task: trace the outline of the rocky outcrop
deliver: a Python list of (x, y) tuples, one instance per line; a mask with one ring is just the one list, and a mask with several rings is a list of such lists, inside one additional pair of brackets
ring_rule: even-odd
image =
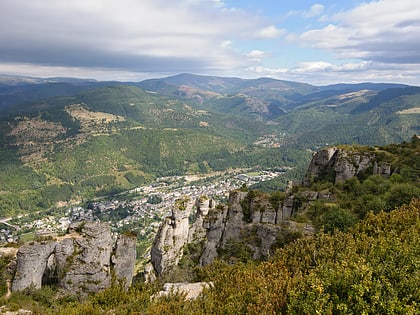
[(171, 216), (167, 217), (161, 225), (155, 238), (151, 251), (151, 261), (156, 271), (159, 275), (164, 273), (173, 266), (177, 265), (179, 261), (182, 257), (184, 244), (187, 244), (189, 236), (189, 218), (192, 214), (192, 209), (195, 203), (187, 198), (176, 200), (174, 207), (173, 207)]
[(201, 255), (199, 261), (200, 265), (206, 265), (211, 263), (218, 254), (217, 250), (221, 239), (225, 230), (225, 221), (227, 214), (229, 210), (228, 206), (220, 206), (213, 209), (209, 212), (207, 217), (204, 219), (203, 226), (206, 230), (206, 236), (205, 241)]
[(319, 176), (325, 175), (335, 162), (337, 157), (338, 149), (334, 148), (327, 148), (319, 151), (314, 154), (308, 167), (307, 171), (303, 180), (303, 185), (308, 186), (314, 178), (321, 177)]
[[(179, 211), (179, 205), (175, 205), (171, 216), (165, 219), (158, 232), (151, 250), (151, 262), (157, 275), (162, 275), (172, 270), (179, 262), (183, 254), (184, 249), (187, 244), (200, 244), (201, 251), (198, 261), (200, 265), (206, 265), (212, 263), (225, 249), (233, 246), (237, 243), (247, 248), (251, 252), (254, 259), (264, 259), (271, 255), (273, 245), (278, 241), (279, 235), (291, 229), (290, 225), (284, 224), (296, 214), (296, 205), (293, 195), (287, 196), (284, 201), (274, 206), (263, 196), (241, 191), (231, 191), (227, 205), (215, 205), (213, 200), (201, 196), (195, 203), (189, 201), (187, 206), (183, 206), (183, 211)], [(306, 229), (302, 234), (310, 234), (314, 230)], [(299, 230), (295, 225), (292, 229)]]
[(356, 176), (372, 167), (373, 168), (372, 175), (379, 174), (385, 176), (391, 176), (391, 164), (384, 162), (378, 163), (374, 152), (369, 150), (363, 151), (355, 151), (348, 149), (332, 148), (320, 149), (313, 157), (303, 180), (303, 186), (309, 186), (316, 179), (325, 179), (334, 182), (334, 183), (343, 182), (355, 176)]
[(112, 276), (112, 270), (116, 277), (125, 280), (127, 284), (131, 284), (136, 252), (136, 239), (132, 236), (119, 236), (115, 244), (112, 238), (111, 230), (107, 224), (94, 222), (78, 222), (70, 226), (68, 235), (61, 239), (56, 241), (32, 242), (21, 247), (17, 254), (16, 272), (12, 284), (12, 291), (19, 291), (30, 287), (39, 288), (45, 284), (56, 284), (61, 289), (67, 292), (82, 294), (103, 290), (111, 284)]
[(385, 177), (389, 177), (391, 174), (391, 164), (386, 162), (381, 163), (379, 166), (375, 160), (373, 167), (373, 174), (376, 175), (378, 174), (383, 176)]
[(136, 251), (131, 249), (136, 248), (137, 238), (133, 235), (128, 235), (120, 234), (117, 239), (115, 249), (113, 255), (111, 256), (111, 260), (113, 268), (116, 278), (124, 281), (127, 289), (131, 284), (134, 272), (134, 268), (136, 261)]
[(55, 254), (59, 287), (70, 292), (96, 292), (104, 289), (111, 284), (111, 255), (113, 248), (113, 243), (109, 226), (103, 223), (98, 223), (92, 224), (88, 223), (84, 224), (70, 227), (70, 232), (80, 231), (80, 237), (72, 238), (68, 238), (58, 243)]
[[(200, 242), (206, 238), (207, 232), (209, 213), (214, 212), (214, 200), (203, 196), (194, 201), (187, 198), (183, 198), (176, 201), (169, 217), (165, 218), (158, 231), (151, 249), (151, 263), (155, 272), (159, 275), (165, 274), (178, 264), (183, 255), (184, 248), (187, 244), (192, 243)], [(148, 280), (153, 280), (153, 275), (150, 275), (150, 271), (145, 270), (145, 274)]]
[(19, 291), (28, 288), (32, 285), (36, 288), (41, 288), (44, 273), (46, 270), (47, 263), (49, 258), (54, 252), (55, 246), (58, 244), (54, 242), (48, 242), (46, 243), (38, 243), (23, 245), (19, 250), (17, 254), (17, 266), (12, 285), (12, 291)]
[[(226, 205), (215, 205), (213, 201), (205, 197), (201, 197), (194, 203), (190, 200), (182, 209), (176, 204), (171, 216), (166, 218), (159, 230), (152, 247), (150, 273), (152, 265), (158, 276), (176, 267), (180, 260), (187, 244), (196, 244), (193, 248), (199, 255), (198, 264), (203, 265), (209, 264), (222, 255), (238, 252), (254, 259), (264, 259), (270, 256), (275, 248), (281, 246), (300, 235), (309, 235), (315, 233), (315, 229), (310, 223), (299, 223), (293, 220), (299, 208), (304, 209), (307, 204), (317, 200), (327, 200), (334, 203), (336, 197), (330, 190), (326, 189), (319, 191), (303, 191), (293, 194), (293, 185), (289, 183), (284, 196), (279, 200), (273, 200), (261, 193), (254, 192), (232, 191)], [(314, 155), (303, 180), (304, 186), (309, 186), (313, 181), (318, 179), (331, 181), (335, 183), (342, 182), (355, 176), (369, 172), (386, 176), (391, 176), (391, 164), (383, 162), (378, 163), (374, 148), (337, 148), (333, 147), (320, 150)]]

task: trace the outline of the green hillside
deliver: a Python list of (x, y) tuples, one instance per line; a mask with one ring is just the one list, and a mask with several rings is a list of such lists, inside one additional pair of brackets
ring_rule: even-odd
[[(0, 110), (0, 175), (0, 216), (44, 209), (53, 205), (84, 200), (133, 188), (142, 183), (150, 183), (159, 176), (177, 175), (226, 170), (232, 168), (302, 166), (309, 161), (310, 151), (328, 144), (342, 143), (353, 144), (383, 144), (408, 140), (415, 134), (420, 134), (420, 93), (418, 88), (378, 84), (340, 85), (329, 87), (316, 87), (305, 84), (264, 78), (254, 80), (184, 75), (135, 83), (89, 82), (44, 82), (2, 86), (0, 102), (8, 103), (12, 94), (14, 105)], [(288, 178), (297, 179), (301, 174), (294, 169), (275, 187), (283, 189)]]
[[(291, 166), (308, 159), (308, 154), (300, 157), (292, 149), (276, 150), (251, 145), (257, 136), (266, 133), (266, 126), (245, 115), (229, 115), (196, 109), (183, 101), (146, 92), (134, 86), (115, 85), (87, 91), (75, 96), (46, 99), (42, 102), (24, 103), (2, 114), (1, 143), (1, 157), (3, 161), (0, 170), (2, 180), (0, 184), (0, 216), (10, 215), (23, 211), (35, 211), (47, 208), (59, 202), (74, 202), (127, 190), (142, 184), (149, 183), (158, 177), (225, 170), (230, 168)], [(286, 162), (284, 156), (291, 156)]]

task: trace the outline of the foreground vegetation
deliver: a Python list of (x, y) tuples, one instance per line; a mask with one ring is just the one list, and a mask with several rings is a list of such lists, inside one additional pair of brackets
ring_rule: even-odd
[(420, 282), (420, 200), (414, 200), (409, 204), (389, 212), (369, 213), (364, 220), (357, 224), (347, 232), (321, 233), (314, 236), (300, 239), (279, 250), (269, 261), (257, 264), (252, 262), (230, 265), (220, 261), (197, 271), (197, 280), (212, 280), (215, 288), (207, 289), (197, 300), (185, 301), (182, 295), (174, 293), (168, 297), (150, 298), (160, 289), (158, 284), (153, 285), (141, 283), (135, 284), (126, 292), (121, 284), (115, 284), (110, 288), (79, 302), (73, 298), (60, 296), (51, 287), (19, 293), (13, 293), (9, 299), (2, 298), (1, 303), (6, 305), (8, 309), (15, 310), (22, 308), (30, 309), (36, 314), (235, 314), (419, 314), (420, 290), (418, 286)]

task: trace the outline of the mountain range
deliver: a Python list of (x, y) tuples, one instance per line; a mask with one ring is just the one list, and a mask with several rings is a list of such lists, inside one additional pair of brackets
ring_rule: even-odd
[[(405, 141), (420, 133), (420, 87), (385, 83), (340, 84), (325, 86), (318, 86), (269, 78), (247, 79), (181, 74), (175, 76), (138, 82), (104, 82), (66, 78), (39, 79), (35, 78), (0, 76), (0, 216), (43, 209), (65, 202), (74, 202), (126, 190), (154, 180), (158, 177), (227, 170), (231, 168), (253, 168), (294, 167), (308, 163), (312, 150), (335, 143), (371, 145)], [(289, 178), (297, 178), (303, 174), (290, 172)]]

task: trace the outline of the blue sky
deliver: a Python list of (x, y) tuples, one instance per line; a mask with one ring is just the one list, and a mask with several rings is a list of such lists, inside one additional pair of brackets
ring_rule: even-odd
[(331, 1), (283, 0), (117, 0), (30, 0), (0, 0), (0, 73), (42, 77), (67, 76), (108, 80), (141, 80), (146, 78), (159, 77), (185, 72), (200, 74), (242, 77), (246, 78), (269, 77), (321, 85), (342, 82), (396, 82), (420, 85), (420, 0)]

